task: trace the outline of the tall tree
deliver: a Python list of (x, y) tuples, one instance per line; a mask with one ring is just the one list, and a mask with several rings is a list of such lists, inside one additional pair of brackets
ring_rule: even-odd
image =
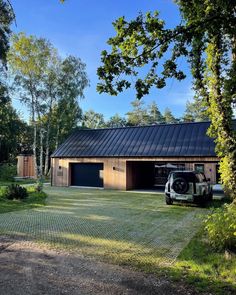
[(130, 126), (137, 126), (148, 125), (149, 123), (149, 117), (147, 111), (147, 110), (144, 106), (144, 102), (139, 100), (135, 100), (131, 102), (131, 104), (133, 108), (131, 111), (127, 113), (127, 124)]
[(164, 121), (166, 123), (177, 123), (178, 121), (174, 116), (169, 108), (166, 108), (163, 115)]
[[(236, 135), (232, 125), (232, 103), (235, 99), (236, 89), (236, 32), (235, 28), (236, 20), (236, 0), (217, 0), (213, 1), (195, 0), (186, 1), (182, 0), (176, 0), (181, 12), (182, 19), (181, 23), (172, 29), (165, 28), (165, 22), (158, 17), (158, 12), (153, 13), (141, 14), (135, 19), (129, 22), (123, 16), (114, 22), (116, 36), (109, 39), (108, 43), (112, 48), (110, 53), (104, 50), (102, 54), (103, 65), (98, 68), (98, 75), (101, 80), (97, 87), (99, 92), (107, 92), (114, 95), (132, 86), (132, 80), (126, 76), (134, 76), (138, 99), (149, 93), (151, 87), (163, 88), (166, 84), (166, 79), (173, 78), (180, 80), (184, 79), (185, 75), (179, 66), (178, 59), (182, 56), (186, 57), (191, 67), (194, 80), (194, 88), (198, 96), (206, 103), (211, 125), (209, 134), (215, 138), (217, 155), (221, 158), (220, 167), (221, 175), (224, 187), (228, 189), (232, 197), (236, 199)], [(150, 66), (145, 77), (140, 70), (145, 64)]]
[(154, 124), (163, 123), (165, 120), (158, 107), (156, 102), (154, 100), (148, 107), (149, 120), (149, 124)]
[(110, 117), (110, 119), (105, 123), (106, 127), (112, 128), (125, 127), (127, 124), (126, 119), (121, 117), (119, 114), (115, 114), (114, 116)]
[(9, 99), (7, 88), (2, 86), (0, 89), (0, 162), (15, 162), (15, 159), (19, 150), (22, 139), (21, 134), (22, 136), (22, 130), (25, 130), (26, 125), (20, 118), (16, 111), (12, 106), (10, 98)]
[(78, 121), (82, 119), (82, 112), (79, 106), (78, 101), (79, 98), (84, 98), (84, 89), (89, 85), (89, 81), (86, 72), (86, 66), (81, 60), (81, 59), (73, 56), (69, 56), (61, 62), (60, 67), (58, 78), (58, 97), (59, 99), (57, 107), (58, 110), (57, 115), (57, 143), (61, 143), (65, 138), (65, 136), (68, 136), (68, 132), (77, 126)]
[(36, 178), (38, 175), (37, 146), (37, 122), (39, 123), (40, 139), (41, 144), (40, 149), (40, 175), (42, 175), (43, 147), (42, 148), (43, 132), (41, 124), (41, 117), (45, 104), (43, 83), (49, 64), (53, 63), (55, 53), (54, 49), (48, 40), (41, 38), (37, 38), (34, 36), (27, 37), (24, 33), (21, 33), (12, 37), (12, 45), (8, 54), (8, 60), (12, 73), (14, 76), (14, 83), (15, 89), (20, 96), (22, 102), (26, 104), (29, 107), (31, 116), (31, 121), (34, 127), (34, 133), (33, 148), (35, 172)]
[(202, 100), (198, 98), (200, 97), (196, 97), (195, 96), (194, 101), (190, 102), (191, 101), (187, 101), (186, 106), (185, 112), (183, 117), (183, 121), (188, 122), (196, 122), (205, 121), (209, 121), (209, 117), (207, 113), (207, 109), (205, 105), (204, 107)]
[(50, 67), (45, 81), (45, 98), (47, 102), (47, 112), (44, 118), (45, 130), (45, 160), (44, 171), (45, 175), (48, 173), (50, 148), (53, 149), (57, 148), (60, 143), (69, 135), (82, 119), (82, 112), (79, 106), (78, 100), (84, 98), (84, 89), (90, 84), (86, 72), (86, 65), (80, 60), (82, 59), (73, 56), (69, 56), (65, 59), (57, 58), (55, 61)]
[(91, 129), (103, 128), (105, 126), (105, 122), (103, 114), (99, 113), (96, 112), (92, 110), (89, 110), (85, 112), (83, 116), (83, 120), (82, 123), (83, 127)]

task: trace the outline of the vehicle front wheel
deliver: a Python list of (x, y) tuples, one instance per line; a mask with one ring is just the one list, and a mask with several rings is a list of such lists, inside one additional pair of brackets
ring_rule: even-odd
[(168, 205), (172, 205), (173, 204), (173, 200), (168, 196), (166, 196), (166, 204)]

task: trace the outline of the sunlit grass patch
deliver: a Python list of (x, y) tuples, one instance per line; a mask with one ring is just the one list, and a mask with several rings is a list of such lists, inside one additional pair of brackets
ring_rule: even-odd
[[(234, 271), (232, 261), (221, 260), (218, 255), (210, 257), (211, 249), (206, 247), (201, 239), (195, 236), (202, 226), (202, 222), (210, 209), (179, 205), (167, 206), (164, 200), (164, 195), (157, 194), (139, 193), (99, 190), (86, 190), (71, 188), (64, 188), (44, 187), (48, 195), (46, 207), (38, 207), (31, 210), (0, 214), (0, 233), (15, 236), (45, 244), (53, 248), (62, 249), (116, 264), (130, 266), (147, 272), (167, 274), (176, 279), (183, 279), (203, 290), (206, 286), (211, 285), (207, 280), (212, 280), (212, 285), (218, 286), (212, 290), (228, 290), (233, 283)], [(221, 273), (217, 280), (217, 272)], [(221, 262), (224, 266), (220, 267)], [(194, 236), (193, 243), (191, 240)]]
[(180, 254), (175, 264), (172, 266), (171, 271), (173, 278), (179, 279), (183, 279), (189, 283), (194, 285), (200, 291), (204, 291), (209, 290), (209, 293), (218, 294), (236, 294), (236, 253), (220, 252), (214, 251), (208, 242), (202, 229), (191, 241), (185, 249)]

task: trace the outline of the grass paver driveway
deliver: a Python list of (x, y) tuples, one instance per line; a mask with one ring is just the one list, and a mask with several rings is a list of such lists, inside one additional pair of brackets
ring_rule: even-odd
[(158, 265), (172, 263), (200, 227), (203, 217), (209, 210), (191, 206), (183, 206), (179, 205), (167, 206), (164, 201), (164, 196), (160, 194), (126, 192), (70, 188), (44, 187), (49, 196), (45, 207), (8, 213), (0, 214), (0, 234), (16, 237), (20, 237), (26, 240), (45, 243), (54, 248), (59, 248), (99, 258), (108, 261), (120, 264), (127, 264), (149, 270), (153, 270)]

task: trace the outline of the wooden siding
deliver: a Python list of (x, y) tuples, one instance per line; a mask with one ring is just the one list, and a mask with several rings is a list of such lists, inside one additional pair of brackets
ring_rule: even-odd
[(193, 170), (194, 168), (194, 164), (204, 164), (206, 177), (211, 179), (211, 183), (215, 183), (216, 179), (216, 164), (218, 163), (218, 159), (215, 157), (196, 157), (192, 158), (188, 157), (170, 158), (138, 158), (132, 157), (128, 158), (52, 158), (51, 162), (52, 172), (52, 185), (57, 186), (71, 186), (71, 178), (70, 163), (104, 163), (103, 179), (104, 177), (104, 188), (109, 189), (117, 189), (121, 190), (132, 189), (137, 179), (134, 173), (134, 169), (128, 164), (132, 161), (143, 162), (169, 162), (175, 163), (180, 162), (185, 164), (186, 169)]
[(35, 176), (34, 171), (34, 159), (32, 155), (19, 155), (17, 158), (17, 176), (20, 177), (33, 177)]

